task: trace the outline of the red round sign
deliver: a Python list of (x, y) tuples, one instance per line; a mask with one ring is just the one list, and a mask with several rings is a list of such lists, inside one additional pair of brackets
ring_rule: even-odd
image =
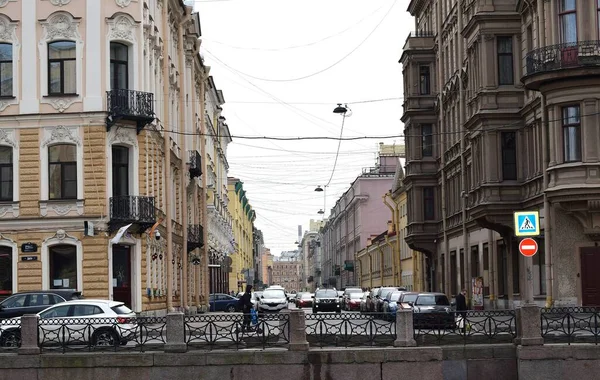
[(537, 253), (538, 249), (538, 245), (536, 241), (534, 239), (530, 238), (526, 238), (522, 240), (521, 241), (519, 245), (519, 250), (521, 254), (527, 257), (529, 257), (533, 256)]

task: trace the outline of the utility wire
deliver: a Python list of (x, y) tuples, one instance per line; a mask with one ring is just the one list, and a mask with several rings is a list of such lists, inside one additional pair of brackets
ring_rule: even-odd
[(329, 186), (335, 172), (336, 166), (338, 161), (339, 153), (341, 145), (342, 138), (345, 120), (346, 117), (345, 112), (342, 116), (342, 123), (340, 133), (340, 138), (339, 138), (337, 150), (334, 162), (334, 165), (329, 179), (325, 187)]

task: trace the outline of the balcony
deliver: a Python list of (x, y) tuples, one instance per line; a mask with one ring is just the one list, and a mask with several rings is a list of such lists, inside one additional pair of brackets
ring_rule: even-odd
[(108, 110), (107, 123), (107, 132), (116, 123), (122, 120), (132, 121), (136, 123), (137, 134), (148, 124), (152, 122), (155, 118), (154, 113), (154, 104), (153, 93), (144, 92), (125, 89), (114, 89), (107, 92), (107, 106)]
[(531, 51), (526, 56), (526, 75), (521, 79), (526, 87), (533, 90), (539, 90), (541, 86), (552, 82), (564, 80), (566, 78), (583, 78), (592, 75), (600, 75), (600, 41), (581, 41), (581, 42), (552, 45)]
[(156, 223), (156, 218), (155, 201), (154, 197), (138, 196), (118, 196), (110, 198), (110, 220), (108, 224), (108, 231), (112, 232), (125, 225), (132, 224), (129, 230), (135, 233), (141, 233)]
[(187, 245), (187, 251), (190, 252), (197, 248), (202, 248), (204, 245), (203, 226), (198, 224), (192, 224), (188, 226)]
[(407, 226), (407, 235), (404, 239), (411, 249), (431, 255), (436, 251), (436, 240), (438, 232), (438, 225), (437, 221), (421, 221), (417, 222), (411, 223)]
[(434, 32), (430, 31), (411, 31), (408, 36), (403, 47), (403, 52), (414, 50), (429, 50), (433, 51), (434, 46), (435, 42), (435, 36)]
[(189, 156), (189, 161), (188, 159), (190, 177), (191, 179), (202, 176), (201, 160), (201, 156), (197, 150), (193, 150), (188, 152)]

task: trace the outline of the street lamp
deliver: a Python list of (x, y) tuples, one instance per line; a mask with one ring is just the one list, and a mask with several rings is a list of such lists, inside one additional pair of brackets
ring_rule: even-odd
[(343, 114), (345, 115), (348, 110), (347, 105), (343, 107), (341, 103), (338, 103), (337, 108), (336, 106), (334, 110), (333, 109), (333, 113), (339, 114)]

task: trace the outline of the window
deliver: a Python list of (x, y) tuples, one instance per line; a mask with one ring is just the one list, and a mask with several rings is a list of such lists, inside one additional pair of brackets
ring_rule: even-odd
[(517, 180), (517, 167), (516, 144), (516, 132), (502, 132), (501, 135), (502, 168), (503, 180)]
[(112, 148), (112, 180), (113, 196), (124, 196), (129, 195), (129, 150), (127, 147), (114, 145)]
[(435, 202), (434, 197), (434, 187), (424, 187), (423, 190), (424, 217), (424, 220), (435, 220), (435, 211), (434, 206)]
[(5, 246), (0, 246), (0, 295), (7, 296), (12, 294), (13, 288), (12, 289), (13, 282), (12, 267), (13, 269), (12, 252), (12, 248)]
[(581, 161), (581, 154), (580, 107), (578, 106), (568, 106), (562, 108), (563, 145), (564, 149), (564, 161), (566, 162)]
[(430, 75), (430, 67), (426, 65), (421, 65), (423, 66), (419, 66), (419, 70), (420, 80), (419, 85), (420, 95), (429, 95), (430, 93), (430, 82), (431, 84)]
[(49, 167), (49, 199), (76, 199), (77, 195), (77, 176), (76, 149), (75, 145), (61, 144), (48, 147)]
[(432, 124), (421, 124), (422, 140), (422, 157), (431, 157), (433, 154), (433, 145)]
[(76, 289), (78, 283), (76, 246), (72, 245), (57, 245), (49, 248), (50, 276), (50, 289)]
[(513, 60), (512, 37), (498, 37), (497, 40), (498, 64), (498, 85), (514, 85), (513, 68)]
[(0, 146), (0, 201), (13, 201), (13, 172), (12, 151), (12, 147), (6, 146)]
[(76, 94), (76, 46), (75, 42), (69, 41), (56, 41), (48, 44), (48, 91), (49, 95), (55, 95)]
[(112, 42), (110, 44), (110, 73), (111, 77), (110, 81), (112, 89), (128, 89), (128, 46), (120, 43)]
[(561, 39), (561, 43), (573, 43), (577, 42), (577, 31), (576, 8), (576, 0), (559, 0), (560, 5), (559, 14), (560, 31)]
[(12, 44), (0, 43), (0, 97), (13, 97), (13, 49)]
[(63, 306), (57, 306), (46, 310), (42, 313), (40, 314), (40, 318), (42, 319), (61, 318), (69, 316), (69, 310), (70, 310), (72, 306), (70, 305), (65, 305)]

